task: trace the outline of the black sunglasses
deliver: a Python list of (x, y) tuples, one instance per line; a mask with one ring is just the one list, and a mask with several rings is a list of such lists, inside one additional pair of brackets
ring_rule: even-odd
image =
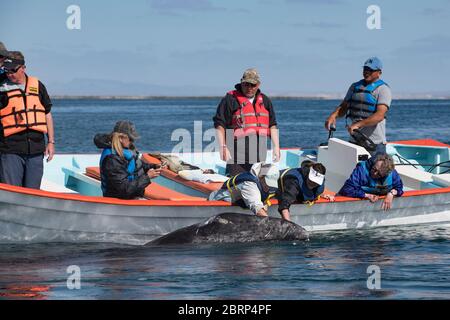
[(254, 88), (255, 86), (256, 88), (257, 84), (247, 83), (249, 82), (243, 82), (242, 85)]
[(18, 70), (22, 67), (20, 66), (19, 66), (14, 69), (5, 69), (5, 73), (8, 74), (12, 74), (18, 72)]

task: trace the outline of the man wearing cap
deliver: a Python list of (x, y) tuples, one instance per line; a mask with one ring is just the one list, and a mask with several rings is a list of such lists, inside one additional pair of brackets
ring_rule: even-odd
[[(52, 160), (55, 148), (53, 121), (51, 113), (52, 104), (45, 87), (36, 77), (28, 76), (25, 72), (25, 60), (23, 54), (17, 51), (11, 51), (3, 62), (3, 66), (6, 74), (6, 79), (0, 83), (0, 156), (1, 178), (2, 182), (13, 185), (39, 189), (43, 173), (43, 160), (44, 154), (48, 156), (47, 161)], [(45, 134), (48, 138), (46, 146)]]
[(266, 161), (268, 136), (270, 137), (273, 145), (273, 161), (279, 161), (280, 157), (279, 139), (277, 126), (274, 109), (271, 100), (259, 90), (261, 82), (257, 70), (252, 68), (245, 71), (241, 79), (240, 83), (235, 86), (235, 90), (228, 92), (218, 105), (216, 114), (213, 118), (221, 159), (227, 162), (227, 166), (226, 171), (229, 175), (233, 176), (241, 172), (249, 171), (253, 164), (259, 162)]
[(363, 79), (351, 85), (344, 99), (334, 112), (328, 118), (325, 123), (326, 130), (329, 130), (336, 125), (336, 119), (344, 116), (352, 121), (352, 124), (347, 127), (348, 131), (352, 137), (351, 142), (360, 144), (361, 142), (357, 141), (353, 138), (354, 130), (357, 129), (366, 136), (373, 141), (376, 146), (376, 150), (368, 150), (372, 155), (378, 152), (386, 152), (386, 114), (390, 108), (392, 97), (390, 88), (384, 81), (380, 79), (382, 72), (382, 62), (376, 57), (372, 57), (366, 60), (363, 69)]
[(276, 188), (277, 184), (278, 174), (279, 173), (274, 164), (256, 163), (252, 165), (250, 172), (243, 172), (235, 176), (230, 177), (223, 185), (221, 189), (213, 192), (209, 195), (209, 200), (224, 200), (240, 206), (249, 209), (255, 214), (259, 216), (268, 216), (268, 208), (270, 205), (270, 199), (274, 196), (269, 187)]
[(320, 163), (314, 163), (310, 161), (304, 161), (299, 168), (292, 168), (284, 170), (280, 175), (278, 182), (277, 198), (279, 203), (278, 210), (283, 219), (290, 221), (290, 207), (294, 202), (298, 202), (302, 203), (306, 202), (311, 204), (315, 201), (322, 197), (330, 201), (334, 201), (334, 196), (330, 194), (324, 194), (325, 188), (325, 178), (326, 168)]

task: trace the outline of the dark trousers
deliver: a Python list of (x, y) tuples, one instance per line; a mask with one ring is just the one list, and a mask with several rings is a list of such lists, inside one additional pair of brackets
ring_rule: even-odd
[(232, 158), (227, 162), (226, 169), (226, 174), (230, 176), (236, 175), (242, 172), (250, 171), (251, 168), (254, 163), (266, 161), (267, 151), (267, 144), (270, 139), (269, 137), (255, 135), (249, 136), (239, 139), (233, 139), (233, 146), (228, 145), (228, 149), (230, 150)]
[(41, 182), (43, 174), (43, 161), (44, 155), (42, 154), (31, 155), (11, 154), (0, 154), (1, 182), (12, 185), (26, 187), (36, 189), (40, 189)]

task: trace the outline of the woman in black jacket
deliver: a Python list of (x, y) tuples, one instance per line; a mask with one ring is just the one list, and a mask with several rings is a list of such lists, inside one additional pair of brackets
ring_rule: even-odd
[(131, 199), (139, 197), (143, 197), (145, 189), (151, 182), (150, 179), (160, 175), (161, 167), (157, 165), (145, 163), (139, 157), (139, 153), (136, 149), (133, 143), (138, 137), (137, 133), (133, 124), (128, 121), (118, 121), (115, 126), (112, 134), (97, 134), (94, 138), (94, 142), (98, 148), (103, 149), (100, 161), (101, 184), (104, 197), (112, 197), (124, 199)]

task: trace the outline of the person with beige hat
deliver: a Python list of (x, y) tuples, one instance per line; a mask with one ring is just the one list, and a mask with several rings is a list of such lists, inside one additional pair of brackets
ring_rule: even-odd
[(271, 100), (259, 90), (261, 82), (259, 74), (255, 68), (245, 70), (243, 74), (240, 83), (235, 86), (235, 90), (229, 91), (221, 101), (213, 118), (219, 149), (220, 156), (223, 161), (227, 161), (226, 173), (232, 176), (242, 172), (249, 171), (254, 163), (266, 161), (267, 149), (267, 145), (269, 137), (273, 145), (273, 160), (276, 162), (280, 160), (280, 155), (279, 138), (276, 119), (274, 109)]

